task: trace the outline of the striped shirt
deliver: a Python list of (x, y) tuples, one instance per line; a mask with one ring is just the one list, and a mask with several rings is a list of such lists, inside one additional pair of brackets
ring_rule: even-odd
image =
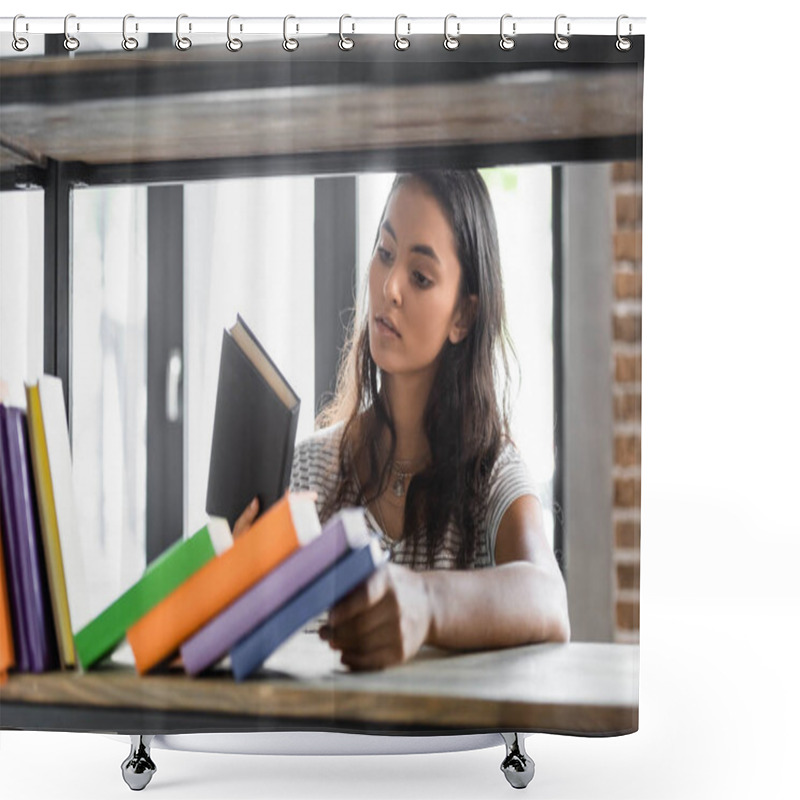
[[(535, 493), (534, 486), (522, 457), (512, 442), (506, 441), (501, 450), (490, 475), (486, 491), (479, 508), (477, 524), (478, 537), (473, 567), (478, 568), (493, 566), (496, 538), (503, 515), (513, 501), (523, 495)], [(315, 432), (297, 445), (294, 452), (290, 487), (292, 491), (317, 491), (317, 508), (320, 512), (326, 500), (335, 494), (338, 487), (338, 455), (344, 424), (340, 422), (332, 426)], [(379, 536), (383, 546), (394, 563), (412, 566), (412, 544), (406, 540), (394, 541), (384, 533), (371, 512), (366, 508), (367, 525)], [(434, 564), (434, 569), (455, 569), (460, 535), (450, 523), (441, 546), (437, 552)], [(346, 499), (350, 505), (356, 505), (356, 495), (352, 492)]]

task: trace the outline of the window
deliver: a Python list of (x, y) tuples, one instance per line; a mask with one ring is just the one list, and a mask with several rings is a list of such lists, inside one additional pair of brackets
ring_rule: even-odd
[(43, 192), (38, 191), (0, 193), (0, 251), (3, 257), (0, 263), (0, 380), (4, 385), (0, 392), (8, 403), (20, 406), (25, 405), (24, 380), (34, 379), (42, 372), (43, 334), (43, 246)]
[(147, 374), (147, 189), (142, 187), (76, 189), (73, 196), (72, 265), (72, 445), (78, 521), (86, 563), (94, 565), (86, 573), (99, 608), (108, 604), (141, 575), (145, 565)]

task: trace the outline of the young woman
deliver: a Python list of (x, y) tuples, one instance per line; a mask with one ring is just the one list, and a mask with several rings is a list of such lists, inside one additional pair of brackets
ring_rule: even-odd
[[(321, 429), (296, 446), (290, 488), (315, 491), (322, 522), (343, 506), (366, 506), (368, 520), (392, 555), (389, 563), (332, 609), (320, 635), (342, 653), (342, 663), (354, 669), (379, 669), (412, 658), (423, 644), (456, 649), (496, 648), (542, 641), (568, 641), (570, 633), (565, 585), (543, 529), (541, 505), (508, 430), (506, 324), (496, 225), (486, 185), (477, 171), (433, 171), (397, 175), (387, 200), (370, 263), (366, 312), (350, 336), (333, 401), (320, 416)], [(238, 531), (252, 522), (259, 509), (252, 505), (237, 522)], [(495, 380), (505, 379), (502, 403), (498, 401)]]

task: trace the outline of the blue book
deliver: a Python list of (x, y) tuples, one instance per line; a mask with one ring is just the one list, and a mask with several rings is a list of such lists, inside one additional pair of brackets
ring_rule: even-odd
[(370, 576), (385, 559), (377, 538), (372, 538), (369, 544), (355, 550), (346, 555), (274, 613), (264, 622), (237, 643), (231, 651), (231, 664), (235, 680), (241, 681), (257, 669), (287, 639), (310, 621), (334, 605)]

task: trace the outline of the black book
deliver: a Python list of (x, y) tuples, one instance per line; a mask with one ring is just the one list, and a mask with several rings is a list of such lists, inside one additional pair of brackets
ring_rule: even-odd
[(300, 399), (241, 317), (237, 315), (237, 323), (223, 334), (210, 461), (206, 508), (209, 515), (226, 517), (231, 527), (255, 495), (259, 501), (259, 511), (263, 512), (280, 499), (289, 487), (292, 461), (300, 407)]

